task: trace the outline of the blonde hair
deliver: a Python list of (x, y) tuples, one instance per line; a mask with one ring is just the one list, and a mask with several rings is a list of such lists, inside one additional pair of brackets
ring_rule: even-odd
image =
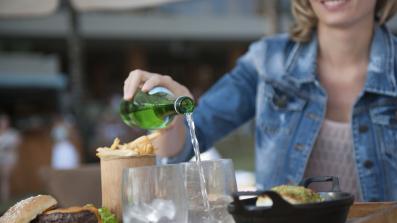
[[(291, 7), (292, 11), (295, 21), (290, 31), (291, 38), (296, 41), (301, 42), (305, 42), (310, 41), (313, 29), (317, 26), (317, 17), (314, 12), (309, 1), (310, 0), (292, 0)], [(396, 14), (397, 10), (397, 0), (377, 0), (375, 11), (375, 18), (377, 22), (381, 25), (385, 24), (386, 22)]]

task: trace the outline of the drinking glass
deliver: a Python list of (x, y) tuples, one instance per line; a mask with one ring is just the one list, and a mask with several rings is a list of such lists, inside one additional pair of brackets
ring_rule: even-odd
[(185, 186), (187, 191), (188, 205), (188, 210), (189, 222), (196, 223), (207, 222), (212, 222), (233, 223), (234, 221), (232, 216), (227, 212), (227, 206), (232, 200), (232, 193), (236, 192), (237, 188), (234, 169), (232, 160), (228, 159), (221, 159), (217, 160), (213, 160), (201, 161), (205, 178), (210, 208), (209, 212), (205, 210), (203, 198), (201, 192), (199, 170), (196, 162), (191, 162), (183, 163), (185, 170)]
[(188, 222), (187, 217), (187, 198), (186, 189), (184, 183), (184, 170), (183, 165), (165, 165), (161, 166), (150, 166), (124, 169), (123, 174), (122, 194), (123, 214), (123, 223), (167, 223), (171, 222), (175, 223), (184, 223)]

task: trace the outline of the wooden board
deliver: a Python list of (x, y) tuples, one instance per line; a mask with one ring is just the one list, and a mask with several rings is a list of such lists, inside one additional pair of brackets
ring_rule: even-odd
[(397, 202), (355, 202), (351, 208), (350, 209), (348, 216), (348, 218), (357, 218), (367, 216), (384, 209), (390, 208), (397, 205)]

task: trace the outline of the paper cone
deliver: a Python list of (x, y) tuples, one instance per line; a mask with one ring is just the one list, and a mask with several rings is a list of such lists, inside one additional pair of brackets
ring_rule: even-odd
[(102, 207), (106, 207), (113, 213), (114, 213), (119, 221), (122, 222), (122, 210), (121, 206), (122, 202), (121, 194), (122, 180), (122, 173), (124, 168), (138, 167), (143, 166), (151, 166), (156, 164), (156, 160), (154, 155), (146, 155), (142, 156), (125, 157), (111, 158), (100, 158), (101, 172), (101, 177), (102, 199)]

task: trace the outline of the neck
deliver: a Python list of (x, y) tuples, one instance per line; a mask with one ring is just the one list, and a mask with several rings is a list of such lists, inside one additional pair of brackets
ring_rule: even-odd
[(332, 27), (325, 25), (319, 24), (317, 32), (319, 45), (319, 61), (325, 61), (331, 65), (340, 66), (349, 66), (367, 62), (368, 61), (370, 49), (374, 26), (374, 22), (372, 20), (350, 26), (344, 28)]

